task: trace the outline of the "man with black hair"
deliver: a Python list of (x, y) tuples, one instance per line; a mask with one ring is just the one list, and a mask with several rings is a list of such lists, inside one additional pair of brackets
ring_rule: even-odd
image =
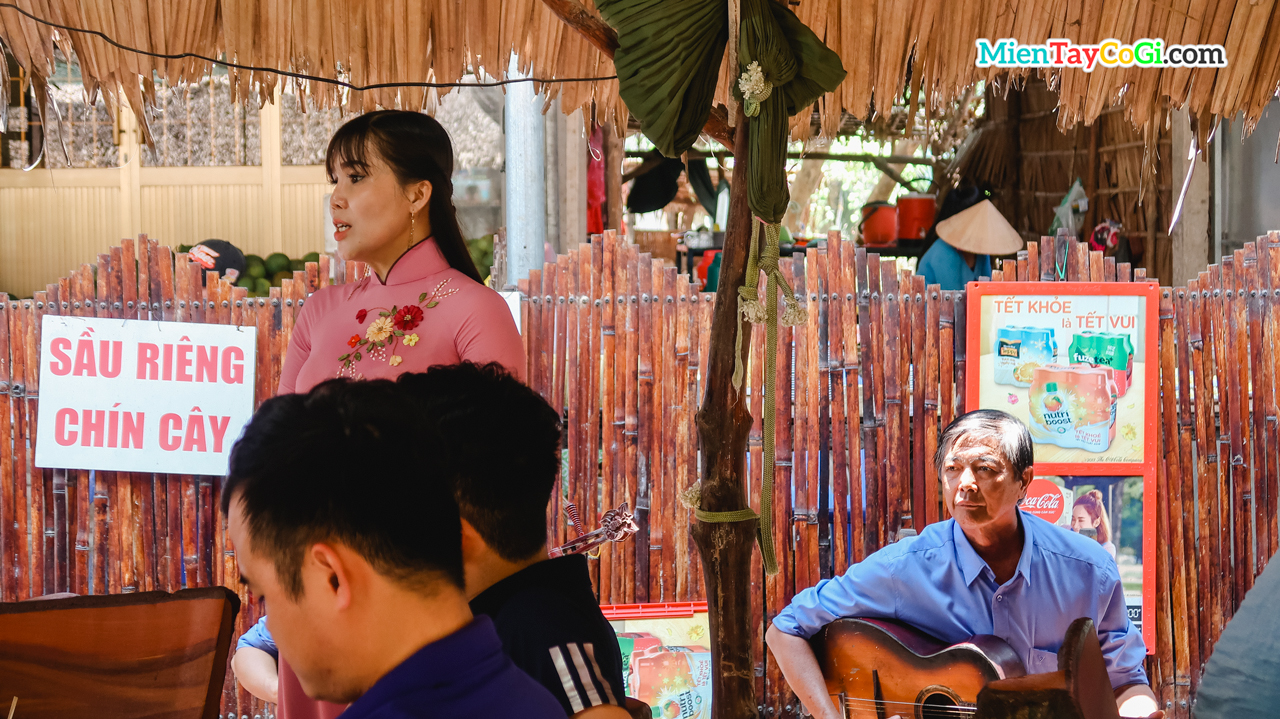
[(391, 381), (346, 382), (332, 379), (304, 395), (281, 396), (264, 402), (233, 449), (222, 501), (243, 582), (254, 595), (269, 603), (269, 627), (282, 657), (289, 662), (308, 696), (333, 702), (354, 702), (343, 715), (347, 719), (433, 717), (563, 717), (563, 712), (552, 696), (508, 660), (489, 617), (473, 617), (464, 591), (459, 513), (445, 476), (435, 472), (414, 419), (414, 408)]
[(435, 468), (451, 479), (461, 518), (466, 593), (474, 614), (491, 618), (512, 661), (553, 693), (569, 716), (595, 719), (627, 719), (621, 660), (616, 634), (599, 609), (583, 555), (548, 558), (546, 508), (560, 477), (561, 416), (537, 393), (495, 364), (462, 363), (399, 376), (397, 383), (421, 405), (422, 436)]

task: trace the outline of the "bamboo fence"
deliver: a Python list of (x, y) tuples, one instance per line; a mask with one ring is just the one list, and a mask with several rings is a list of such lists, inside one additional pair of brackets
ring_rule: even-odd
[[(0, 470), (0, 601), (17, 601), (50, 593), (107, 594), (224, 585), (240, 593), (243, 608), (236, 620), (236, 638), (259, 618), (260, 610), (238, 584), (238, 571), (216, 508), (222, 477), (36, 468), (34, 462), (38, 410), (41, 319), (45, 314), (257, 326), (256, 402), (273, 396), (295, 315), (309, 293), (328, 283), (329, 257), (323, 257), (271, 290), (269, 297), (252, 299), (211, 271), (202, 287), (202, 267), (144, 237), (123, 242), (27, 300), (13, 301), (0, 293), (0, 436), (6, 439)], [(265, 716), (264, 706), (236, 684), (228, 670), (221, 711), (224, 716)]]
[[(946, 516), (931, 459), (942, 427), (964, 411), (966, 317), (964, 292), (942, 292), (832, 233), (825, 247), (780, 260), (782, 270), (810, 311), (807, 325), (779, 328), (774, 538), (782, 570), (771, 578), (753, 564), (758, 694), (764, 716), (796, 716), (798, 705), (763, 646), (763, 627), (796, 592), (843, 571), (908, 528), (917, 530)], [(222, 478), (34, 468), (41, 318), (50, 314), (232, 324), (258, 327), (257, 401), (273, 395), (296, 314), (310, 292), (330, 282), (358, 279), (366, 270), (353, 263), (312, 263), (265, 298), (251, 299), (212, 273), (202, 288), (199, 267), (145, 237), (125, 241), (27, 301), (0, 300), (0, 435), (11, 438), (0, 464), (0, 600), (13, 601), (57, 591), (99, 594), (222, 584), (239, 591), (236, 566), (215, 507)], [(625, 543), (607, 545), (589, 566), (602, 604), (702, 600), (702, 571), (688, 532), (693, 517), (678, 497), (700, 475), (696, 416), (703, 394), (714, 295), (697, 292), (687, 277), (608, 233), (530, 273), (519, 288), (530, 383), (566, 414), (565, 482), (549, 508), (553, 544), (568, 539), (563, 504), (575, 503), (587, 523), (625, 500), (634, 506), (640, 532)], [(1277, 356), (1267, 351), (1280, 335), (1280, 233), (1272, 233), (1203, 271), (1188, 287), (1162, 289), (1160, 306), (1161, 454), (1158, 481), (1157, 601), (1145, 621), (1156, 621), (1156, 647), (1148, 663), (1153, 686), (1173, 717), (1187, 717), (1201, 669), (1226, 622), (1278, 546)], [(1067, 237), (1042, 238), (995, 271), (994, 281), (1054, 280), (1064, 264), (1068, 281), (1142, 281), (1146, 276)], [(746, 389), (754, 418), (747, 465), (752, 506), (759, 510), (764, 335), (755, 331), (747, 353)], [(267, 715), (269, 709), (234, 685), (229, 674), (221, 711), (226, 717)], [(261, 608), (245, 600), (236, 634), (258, 619)]]

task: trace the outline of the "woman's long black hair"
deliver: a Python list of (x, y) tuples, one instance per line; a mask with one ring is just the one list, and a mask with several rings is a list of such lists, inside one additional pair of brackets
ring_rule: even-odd
[(454, 159), (451, 141), (446, 131), (434, 118), (419, 112), (384, 110), (360, 115), (339, 128), (329, 143), (326, 158), (326, 169), (330, 183), (336, 182), (338, 170), (345, 164), (366, 171), (370, 168), (369, 153), (373, 152), (384, 161), (402, 185), (423, 181), (430, 182), (432, 187), (428, 213), (433, 238), (449, 265), (479, 283), (483, 282), (465, 243), (452, 200), (453, 194), (452, 176)]

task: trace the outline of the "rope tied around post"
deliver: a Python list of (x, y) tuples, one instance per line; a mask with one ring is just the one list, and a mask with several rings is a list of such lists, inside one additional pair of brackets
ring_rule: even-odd
[[(760, 515), (748, 508), (729, 512), (708, 512), (700, 509), (700, 484), (692, 485), (680, 498), (686, 507), (693, 508), (697, 520), (710, 523), (738, 522), (758, 519), (757, 540), (761, 550), (764, 569), (767, 575), (775, 575), (778, 571), (772, 532), (772, 508), (775, 455), (777, 328), (780, 320), (785, 327), (806, 323), (808, 316), (807, 310), (799, 304), (793, 290), (779, 269), (780, 250), (779, 246), (780, 224), (765, 222), (754, 216), (745, 284), (738, 288), (738, 307), (739, 327), (737, 336), (733, 385), (738, 391), (742, 389), (744, 370), (741, 324), (742, 320), (766, 326), (763, 411), (763, 458)], [(758, 289), (760, 271), (766, 274), (765, 302), (760, 300)], [(785, 309), (780, 319), (778, 313), (778, 294), (780, 288)], [(763, 224), (765, 237), (764, 248), (760, 250), (759, 231)]]

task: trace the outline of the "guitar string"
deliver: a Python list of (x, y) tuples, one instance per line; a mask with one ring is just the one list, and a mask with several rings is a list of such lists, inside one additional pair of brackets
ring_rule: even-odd
[[(915, 713), (911, 711), (889, 708), (879, 708), (862, 705), (846, 705), (846, 709), (860, 713), (858, 714), (875, 711), (878, 715), (882, 710), (887, 714), (899, 714), (904, 713), (913, 717)], [(927, 716), (940, 717), (974, 717), (976, 712), (971, 710), (950, 710), (947, 708), (939, 707), (934, 711), (929, 712)]]
[[(975, 714), (975, 710), (966, 710), (953, 707), (932, 707), (929, 715), (943, 715), (966, 716), (971, 716)], [(876, 707), (871, 707), (865, 704), (858, 704), (846, 703), (846, 706), (853, 709), (871, 709)], [(886, 707), (886, 711), (899, 711), (901, 710)]]
[[(917, 702), (899, 701), (883, 699), (879, 700), (865, 697), (851, 697), (847, 696), (842, 699), (846, 702), (858, 702), (873, 703), (892, 704), (914, 706), (936, 706), (939, 708), (950, 708), (965, 709), (972, 711), (977, 705), (956, 706), (958, 705), (930, 705), (925, 703)], [(835, 697), (840, 695), (831, 695)]]
[[(973, 716), (975, 711), (932, 711), (927, 715), (932, 716)], [(880, 710), (873, 707), (865, 706), (846, 706), (846, 709), (858, 711), (874, 711), (878, 714)], [(884, 713), (893, 713), (897, 714), (901, 710), (891, 709), (883, 709)], [(914, 712), (909, 714), (914, 716)], [(937, 708), (942, 710), (942, 707)]]
[[(941, 714), (964, 715), (973, 715), (976, 710), (956, 707), (935, 706), (927, 708), (932, 709), (931, 713)], [(874, 702), (846, 702), (846, 706), (853, 708), (871, 706)], [(907, 703), (894, 702), (889, 704), (901, 705)], [(914, 705), (918, 707), (923, 705)]]
[[(947, 711), (947, 713), (929, 713), (928, 716), (969, 716), (970, 719), (975, 714), (974, 711)], [(868, 711), (876, 711), (878, 717), (880, 709), (873, 709), (867, 706), (846, 706), (846, 709), (857, 711), (860, 715)], [(883, 709), (884, 713), (896, 713), (900, 710), (890, 709)]]
[(975, 713), (976, 709), (967, 708), (950, 705), (929, 705), (922, 703), (900, 701), (865, 699), (867, 698), (851, 698), (845, 697), (844, 702), (847, 707), (854, 708), (865, 706), (894, 705), (912, 707), (929, 707), (936, 713), (942, 713), (971, 716)]

